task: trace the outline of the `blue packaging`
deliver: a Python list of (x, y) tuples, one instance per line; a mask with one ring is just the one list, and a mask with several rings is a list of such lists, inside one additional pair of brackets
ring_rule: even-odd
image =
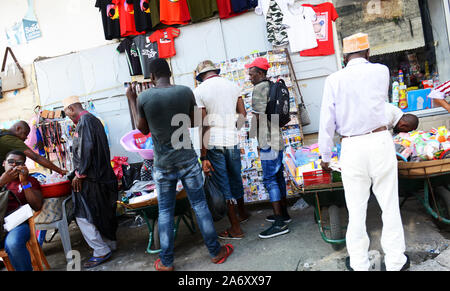
[(404, 109), (401, 110), (404, 112), (408, 112), (426, 109), (432, 108), (432, 99), (426, 97), (430, 94), (431, 90), (432, 89), (421, 89), (417, 90), (414, 90), (407, 92), (407, 97), (408, 107)]

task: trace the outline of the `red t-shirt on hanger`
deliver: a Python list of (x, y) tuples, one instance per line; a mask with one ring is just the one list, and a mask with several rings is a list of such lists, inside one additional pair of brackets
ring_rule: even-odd
[(338, 14), (333, 4), (329, 2), (326, 2), (321, 4), (316, 5), (306, 4), (302, 4), (302, 6), (311, 7), (316, 13), (317, 19), (313, 23), (314, 32), (316, 33), (316, 37), (318, 44), (318, 46), (312, 49), (305, 50), (300, 52), (300, 56), (320, 56), (331, 55), (335, 53), (334, 47), (333, 36), (332, 21), (334, 22), (338, 18)]
[(158, 46), (158, 50), (159, 58), (169, 58), (176, 55), (176, 52), (174, 42), (174, 38), (178, 37), (180, 33), (179, 29), (172, 27), (167, 28), (158, 30), (153, 33), (148, 37), (151, 42), (157, 42)]
[(230, 0), (216, 0), (219, 12), (219, 16), (221, 19), (225, 19), (242, 14), (248, 11), (244, 11), (237, 13), (233, 12)]
[(131, 4), (127, 3), (127, 0), (112, 0), (112, 3), (117, 5), (119, 9), (119, 13), (120, 27), (121, 37), (124, 37), (134, 35), (145, 34), (145, 31), (139, 32), (136, 30), (134, 14), (134, 8), (133, 3), (134, 2), (130, 1)]
[(187, 24), (191, 21), (188, 5), (186, 0), (160, 0), (160, 19), (161, 23), (168, 25), (181, 24)]

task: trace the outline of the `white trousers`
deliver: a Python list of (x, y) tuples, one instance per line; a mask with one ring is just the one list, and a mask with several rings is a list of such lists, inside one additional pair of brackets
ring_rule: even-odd
[(397, 161), (394, 144), (390, 132), (386, 131), (342, 139), (342, 145), (340, 161), (342, 172), (342, 179), (345, 192), (346, 203), (349, 213), (349, 222), (346, 235), (346, 243), (348, 252), (350, 256), (350, 266), (355, 270), (368, 270), (370, 266), (368, 254), (370, 241), (366, 229), (366, 221), (367, 207), (371, 187), (382, 211), (382, 220), (383, 224), (381, 238), (381, 244), (385, 257), (386, 271), (400, 270), (406, 261), (404, 235), (399, 206)]
[(91, 224), (87, 219), (83, 218), (76, 217), (76, 222), (80, 229), (85, 240), (88, 244), (94, 251), (92, 256), (99, 257), (104, 256), (112, 251), (116, 249), (116, 241), (112, 241), (108, 239), (103, 237), (95, 226), (95, 225)]

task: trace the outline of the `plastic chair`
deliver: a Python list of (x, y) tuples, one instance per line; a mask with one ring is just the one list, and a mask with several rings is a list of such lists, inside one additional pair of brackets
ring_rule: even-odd
[(71, 244), (69, 231), (68, 227), (74, 218), (73, 206), (72, 197), (70, 196), (63, 200), (62, 207), (62, 219), (51, 223), (45, 224), (36, 224), (36, 229), (41, 230), (57, 229), (59, 231), (63, 247), (64, 252), (67, 262), (70, 262), (70, 260), (67, 256), (71, 250)]
[[(28, 219), (28, 223), (30, 228), (30, 240), (25, 244), (30, 254), (32, 266), (34, 271), (44, 271), (43, 263), (47, 269), (50, 269), (50, 266), (44, 254), (42, 249), (37, 240), (36, 235), (36, 230), (34, 220), (40, 213), (40, 211), (36, 211), (32, 217)], [(6, 268), (9, 271), (14, 271), (14, 268), (11, 263), (9, 259), (8, 255), (4, 249), (0, 249), (0, 256), (3, 260)]]

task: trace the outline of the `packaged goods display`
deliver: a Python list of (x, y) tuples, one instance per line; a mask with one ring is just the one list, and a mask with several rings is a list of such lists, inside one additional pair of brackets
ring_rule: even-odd
[(417, 162), (450, 158), (450, 135), (447, 128), (444, 126), (432, 129), (429, 131), (414, 131), (407, 133), (400, 133), (393, 137), (396, 148), (397, 156), (402, 160), (408, 162)]

